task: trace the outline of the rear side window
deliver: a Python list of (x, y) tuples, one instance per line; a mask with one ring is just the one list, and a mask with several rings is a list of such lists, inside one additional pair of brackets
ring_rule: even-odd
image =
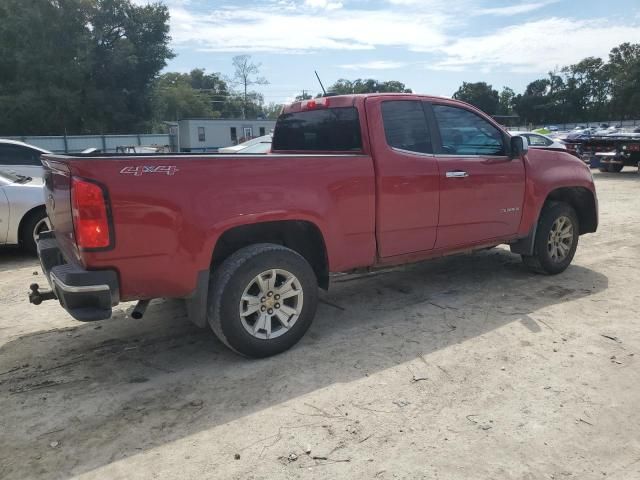
[(420, 101), (386, 101), (382, 103), (382, 114), (386, 139), (389, 146), (404, 150), (421, 153), (433, 153), (431, 138), (422, 104)]
[(326, 151), (360, 151), (362, 147), (361, 133), (357, 109), (353, 107), (345, 107), (343, 108), (327, 108), (284, 114), (279, 117), (275, 129), (273, 139), (273, 150)]
[(25, 147), (14, 145), (0, 145), (0, 165), (22, 165), (41, 166), (40, 155), (38, 151)]
[(499, 129), (478, 115), (465, 109), (443, 105), (433, 105), (433, 109), (440, 131), (443, 154), (490, 156), (499, 156), (506, 155), (503, 134)]

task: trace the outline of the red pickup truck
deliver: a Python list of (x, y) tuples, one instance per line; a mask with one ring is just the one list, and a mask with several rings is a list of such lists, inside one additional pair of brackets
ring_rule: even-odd
[(166, 297), (185, 299), (189, 318), (202, 328), (208, 324), (223, 342), (242, 355), (261, 357), (279, 353), (294, 345), (308, 329), (316, 311), (318, 287), (328, 289), (330, 272), (346, 272), (404, 263), (507, 244), (536, 272), (556, 274), (565, 270), (573, 259), (579, 235), (596, 231), (598, 220), (596, 192), (589, 168), (567, 151), (529, 150), (523, 138), (509, 135), (491, 118), (471, 106), (449, 99), (408, 94), (374, 94), (327, 97), (298, 102), (284, 108), (275, 128), (271, 154), (199, 155), (182, 154), (156, 155), (44, 156), (46, 204), (53, 230), (39, 236), (39, 257), (52, 291), (42, 292), (33, 284), (30, 297), (34, 304), (53, 297), (75, 318), (82, 321), (107, 319), (118, 302), (139, 300), (131, 316), (139, 319), (151, 298)]

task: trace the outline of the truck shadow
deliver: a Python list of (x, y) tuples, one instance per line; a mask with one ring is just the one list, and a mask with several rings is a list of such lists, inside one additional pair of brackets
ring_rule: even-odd
[[(118, 312), (114, 319), (60, 330), (42, 331), (20, 337), (0, 348), (0, 402), (3, 425), (0, 450), (5, 457), (2, 478), (65, 477), (90, 471), (118, 460), (249, 415), (334, 384), (357, 381), (367, 375), (411, 361), (514, 322), (521, 322), (531, 336), (548, 327), (531, 317), (537, 310), (592, 295), (608, 288), (608, 277), (582, 266), (572, 266), (562, 275), (551, 277), (532, 275), (521, 264), (518, 257), (501, 248), (465, 256), (445, 258), (360, 278), (338, 277), (321, 303), (315, 323), (298, 346), (279, 356), (259, 361), (240, 358), (221, 345), (209, 330), (201, 330), (188, 323), (181, 302), (159, 301), (151, 304), (143, 320), (133, 321), (126, 314), (130, 306)], [(50, 448), (51, 441), (59, 442), (58, 448)]]

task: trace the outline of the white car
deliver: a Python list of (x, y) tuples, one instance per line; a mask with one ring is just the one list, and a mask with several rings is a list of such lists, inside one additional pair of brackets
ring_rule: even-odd
[(0, 139), (0, 169), (21, 175), (33, 177), (42, 177), (44, 171), (40, 159), (41, 155), (51, 153), (44, 149), (18, 141), (6, 139)]
[(530, 147), (535, 148), (551, 148), (566, 149), (566, 145), (562, 142), (556, 139), (554, 139), (542, 134), (525, 131), (510, 131), (509, 133), (514, 136), (520, 136), (526, 138), (528, 143)]
[(50, 230), (50, 224), (45, 209), (44, 186), (42, 178), (19, 175), (9, 171), (0, 169), (0, 245), (21, 245), (27, 252), (36, 253), (36, 241), (39, 234), (44, 231)]
[(219, 148), (217, 153), (267, 153), (271, 150), (272, 136), (273, 135), (269, 134), (252, 139), (234, 146)]

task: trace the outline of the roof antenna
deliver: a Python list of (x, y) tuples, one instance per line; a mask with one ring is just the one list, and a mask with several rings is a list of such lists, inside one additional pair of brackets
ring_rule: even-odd
[(318, 74), (316, 70), (314, 70), (314, 72), (319, 82), (323, 92), (323, 96), (326, 96), (327, 94), (327, 93)]

